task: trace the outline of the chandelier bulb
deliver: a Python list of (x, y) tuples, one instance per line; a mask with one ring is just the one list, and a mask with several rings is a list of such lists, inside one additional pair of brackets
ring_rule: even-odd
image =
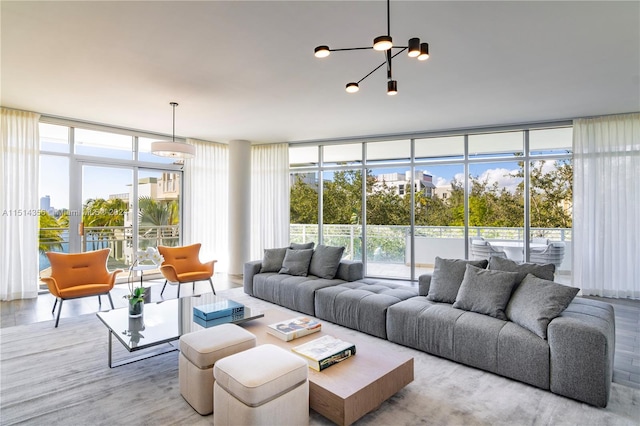
[(408, 42), (408, 56), (411, 57), (418, 57), (420, 54), (420, 39), (418, 38), (410, 38)]
[(378, 51), (385, 51), (390, 49), (393, 47), (392, 38), (391, 36), (385, 36), (380, 36), (375, 38), (374, 41), (373, 48)]
[(354, 82), (351, 82), (346, 85), (346, 92), (351, 93), (355, 93), (359, 91), (359, 86), (358, 84)]
[(428, 59), (429, 57), (429, 44), (427, 43), (421, 43), (420, 46), (420, 53), (417, 57), (417, 59), (423, 61)]
[(314, 56), (318, 58), (322, 58), (326, 57), (330, 55), (330, 51), (329, 47), (325, 45), (317, 46), (314, 50)]
[(395, 80), (389, 80), (388, 83), (388, 87), (387, 94), (391, 96), (396, 95), (397, 93), (397, 81)]

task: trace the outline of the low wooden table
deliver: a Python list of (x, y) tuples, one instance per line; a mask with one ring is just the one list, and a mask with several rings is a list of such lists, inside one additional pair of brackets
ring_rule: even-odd
[(310, 408), (339, 425), (349, 425), (375, 409), (414, 379), (414, 361), (411, 356), (395, 352), (352, 336), (344, 336), (339, 333), (323, 331), (285, 342), (267, 333), (266, 325), (294, 318), (290, 313), (274, 309), (264, 311), (264, 317), (242, 324), (245, 329), (256, 335), (258, 344), (270, 343), (289, 350), (293, 347), (328, 334), (352, 343), (356, 344), (356, 355), (348, 359), (319, 372), (309, 368)]

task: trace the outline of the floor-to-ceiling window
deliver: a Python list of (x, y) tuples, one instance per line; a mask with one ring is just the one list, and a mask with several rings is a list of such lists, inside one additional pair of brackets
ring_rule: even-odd
[(109, 268), (127, 269), (135, 262), (137, 250), (159, 245), (179, 245), (181, 222), (182, 164), (172, 159), (154, 156), (150, 151), (151, 141), (167, 139), (159, 134), (156, 139), (151, 135), (91, 125), (83, 128), (82, 123), (50, 122), (45, 118), (40, 124), (40, 231), (39, 240), (41, 277), (49, 273), (49, 264), (45, 254), (48, 250), (72, 253), (110, 247)]
[(316, 243), (347, 246), (348, 257), (364, 261), (366, 276), (415, 280), (419, 275), (432, 270), (436, 256), (447, 258), (473, 258), (471, 239), (480, 240), (501, 256), (520, 261), (540, 258), (540, 254), (550, 243), (565, 247), (564, 260), (558, 263), (556, 276), (563, 280), (570, 281), (571, 207), (572, 163), (571, 158), (572, 128), (566, 123), (487, 130), (426, 134), (407, 139), (379, 138), (355, 142), (333, 142), (291, 145), (291, 240), (300, 238), (309, 229), (319, 229)]

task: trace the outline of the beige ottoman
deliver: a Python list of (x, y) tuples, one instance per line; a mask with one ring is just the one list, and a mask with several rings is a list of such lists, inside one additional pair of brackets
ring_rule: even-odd
[(214, 422), (215, 426), (230, 425), (308, 425), (309, 417), (309, 399), (308, 366), (306, 361), (286, 350), (273, 345), (267, 344), (224, 358), (214, 365), (215, 382), (214, 387)]
[(222, 358), (255, 347), (256, 339), (254, 335), (241, 327), (231, 324), (223, 324), (217, 326), (186, 334), (180, 337), (179, 376), (180, 393), (184, 398), (199, 414), (206, 415), (213, 412), (213, 365)]

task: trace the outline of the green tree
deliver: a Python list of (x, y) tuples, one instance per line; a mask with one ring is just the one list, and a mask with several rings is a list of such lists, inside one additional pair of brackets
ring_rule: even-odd
[(139, 198), (139, 213), (140, 225), (150, 228), (143, 231), (143, 239), (154, 238), (156, 246), (164, 243), (163, 238), (163, 227), (179, 223), (179, 204), (178, 200), (171, 200), (165, 201), (153, 199), (147, 196), (143, 196)]
[(296, 224), (318, 224), (318, 196), (317, 185), (313, 185), (305, 182), (302, 174), (296, 174), (290, 189), (290, 222)]
[(552, 169), (546, 172), (544, 167), (547, 162), (543, 160), (530, 163), (530, 177), (531, 181), (530, 198), (530, 206), (531, 226), (543, 228), (572, 228), (573, 168), (569, 160), (556, 160)]
[(38, 248), (40, 253), (44, 253), (48, 251), (62, 251), (62, 244), (64, 241), (62, 234), (64, 230), (64, 220), (58, 220), (47, 212), (42, 211), (39, 217), (39, 243)]

